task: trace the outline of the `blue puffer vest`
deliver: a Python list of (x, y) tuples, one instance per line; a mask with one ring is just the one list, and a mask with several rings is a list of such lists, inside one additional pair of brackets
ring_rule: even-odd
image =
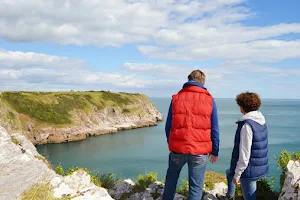
[(269, 169), (268, 160), (268, 134), (267, 125), (261, 125), (256, 122), (252, 120), (241, 121), (237, 122), (238, 126), (235, 137), (234, 147), (233, 149), (231, 163), (230, 172), (234, 175), (237, 162), (239, 158), (240, 133), (243, 126), (246, 123), (250, 125), (252, 129), (253, 133), (251, 152), (250, 158), (248, 166), (244, 172), (242, 173), (241, 178), (246, 179), (256, 179), (261, 178), (267, 175)]

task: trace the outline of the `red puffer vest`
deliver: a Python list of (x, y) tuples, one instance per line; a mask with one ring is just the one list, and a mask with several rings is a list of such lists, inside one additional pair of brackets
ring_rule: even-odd
[(211, 153), (212, 149), (211, 132), (211, 118), (213, 107), (213, 98), (208, 91), (200, 87), (196, 86), (189, 86), (184, 88), (177, 94), (172, 96), (172, 124), (168, 143), (169, 145), (169, 150), (175, 152), (179, 153), (196, 155), (205, 154)]

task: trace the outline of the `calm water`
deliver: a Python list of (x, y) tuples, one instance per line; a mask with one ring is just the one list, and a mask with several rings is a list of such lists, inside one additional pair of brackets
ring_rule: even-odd
[[(165, 122), (161, 122), (155, 127), (145, 128), (120, 132), (116, 134), (91, 137), (84, 141), (74, 142), (70, 143), (41, 145), (37, 147), (38, 151), (49, 159), (55, 165), (60, 163), (66, 168), (77, 166), (87, 168), (91, 171), (99, 171), (102, 173), (115, 173), (121, 178), (130, 178), (135, 180), (139, 174), (154, 171), (159, 172), (159, 177), (164, 178), (167, 167), (168, 151), (164, 129)], [(263, 100), (263, 105), (261, 109), (266, 118), (269, 129), (269, 137), (270, 177), (275, 177), (279, 180), (280, 171), (277, 170), (275, 158), (283, 148), (292, 151), (300, 151), (300, 100)], [(238, 107), (235, 103), (234, 99), (216, 99), (219, 113), (220, 135), (221, 141), (219, 159), (216, 164), (208, 163), (208, 170), (224, 173), (224, 171), (229, 165), (237, 119), (241, 116)], [(152, 99), (158, 110), (166, 117), (170, 101), (170, 99), (164, 99)], [(181, 178), (185, 178), (188, 175), (186, 165), (181, 174)]]

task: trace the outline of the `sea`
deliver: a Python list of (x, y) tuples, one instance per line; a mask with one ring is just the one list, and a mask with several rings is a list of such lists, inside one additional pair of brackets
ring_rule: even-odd
[[(118, 178), (136, 180), (139, 174), (144, 174), (150, 172), (158, 172), (158, 179), (164, 179), (168, 165), (168, 150), (165, 132), (165, 120), (156, 126), (131, 130), (127, 130), (121, 131), (115, 134), (110, 134), (94, 137), (90, 137), (83, 141), (55, 144), (38, 145), (37, 150), (51, 162), (55, 166), (60, 164), (66, 169), (72, 167), (82, 167), (87, 168), (94, 173), (115, 173)], [(277, 167), (276, 159), (282, 150), (300, 152), (300, 100), (267, 99), (263, 99), (260, 110), (266, 118), (269, 132), (269, 155), (270, 171), (268, 175), (269, 178), (275, 177), (276, 181), (274, 186), (277, 191), (279, 187), (279, 177), (281, 172)], [(207, 170), (222, 173), (229, 167), (235, 131), (237, 126), (235, 122), (242, 116), (234, 99), (216, 99), (218, 110), (220, 133), (220, 148), (218, 161), (214, 164), (208, 163)], [(156, 107), (163, 115), (166, 119), (171, 98), (150, 98)], [(179, 179), (187, 179), (187, 166), (184, 166)]]

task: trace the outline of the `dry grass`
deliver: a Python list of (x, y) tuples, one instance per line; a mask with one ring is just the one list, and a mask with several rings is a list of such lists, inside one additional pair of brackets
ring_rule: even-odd
[(49, 183), (45, 183), (43, 184), (37, 184), (33, 186), (28, 190), (22, 194), (21, 199), (22, 200), (69, 200), (75, 197), (71, 197), (55, 198), (53, 195), (53, 188), (51, 184)]
[(46, 164), (49, 169), (53, 169), (53, 167), (51, 163), (45, 158), (44, 157), (35, 155), (34, 157), (40, 160)]
[(226, 176), (223, 174), (218, 173), (214, 172), (206, 172), (205, 175), (204, 183), (205, 187), (206, 188), (210, 190), (212, 190), (213, 189), (215, 184), (218, 183), (222, 182), (226, 183)]
[(28, 190), (24, 193), (23, 194), (21, 198), (23, 200), (55, 200), (54, 196), (53, 198), (53, 193), (51, 184), (49, 183), (45, 184), (38, 184), (33, 186)]

